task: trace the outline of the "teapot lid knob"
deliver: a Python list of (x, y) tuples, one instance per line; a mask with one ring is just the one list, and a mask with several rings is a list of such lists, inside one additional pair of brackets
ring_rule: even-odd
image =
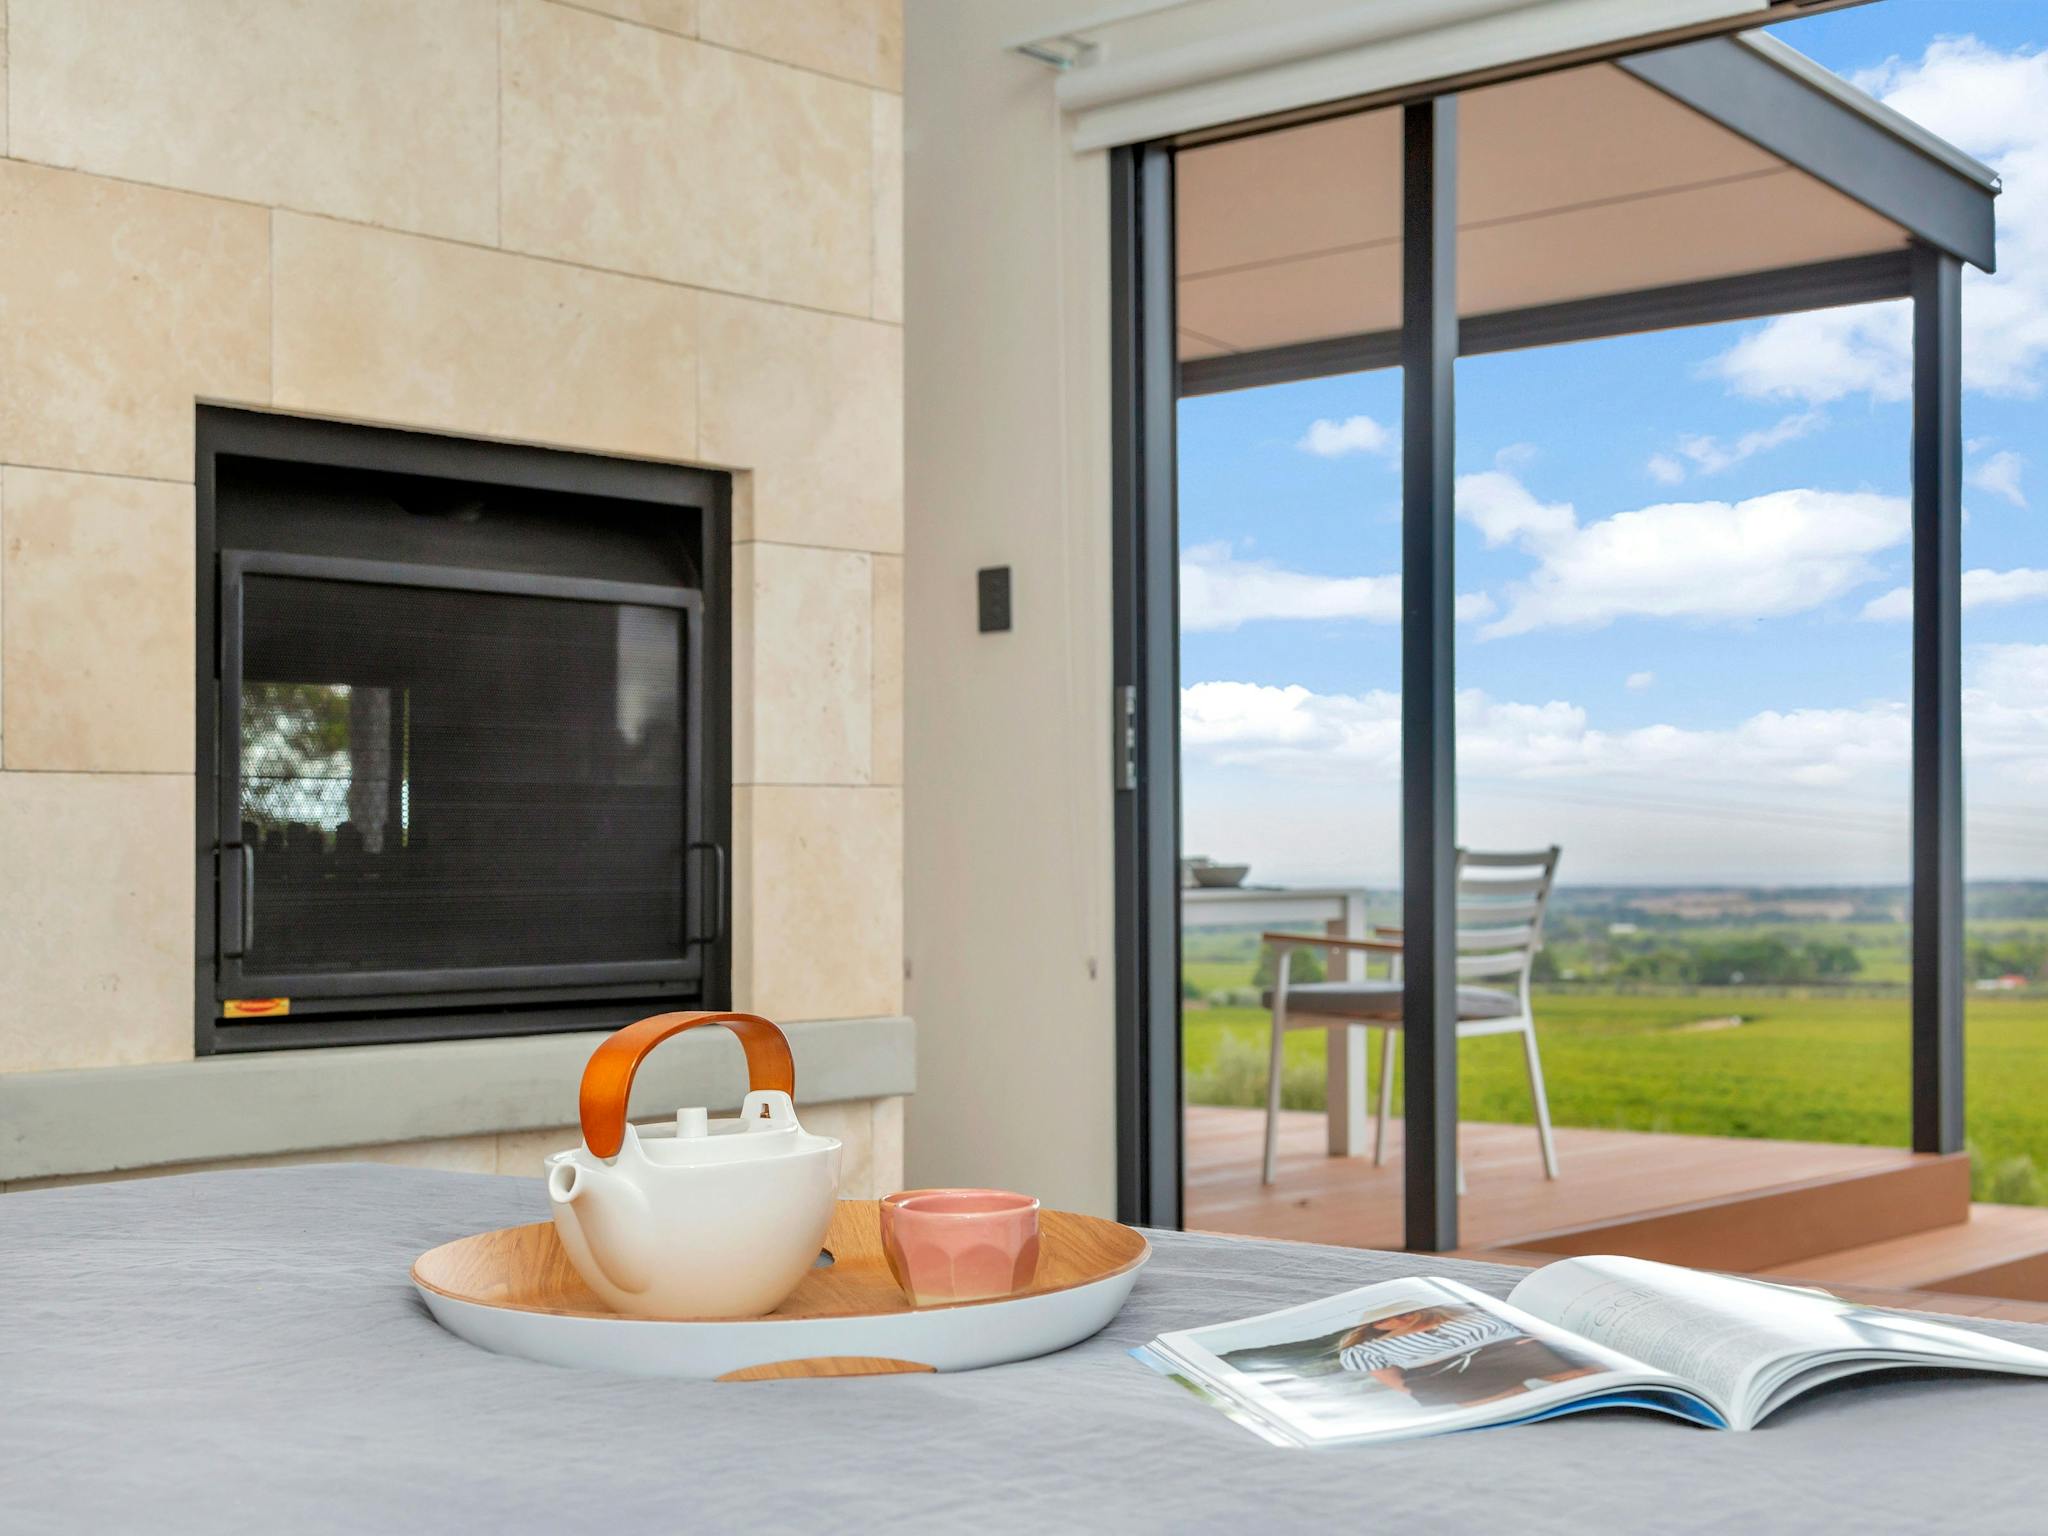
[(710, 1133), (709, 1129), (708, 1110), (704, 1107), (690, 1107), (678, 1109), (676, 1121), (676, 1135), (678, 1139), (707, 1137)]

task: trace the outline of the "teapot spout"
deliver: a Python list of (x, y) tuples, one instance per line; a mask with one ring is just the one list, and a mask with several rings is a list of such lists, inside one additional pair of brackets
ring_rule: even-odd
[(549, 1170), (547, 1186), (565, 1240), (573, 1249), (580, 1246), (597, 1269), (620, 1291), (635, 1294), (645, 1291), (652, 1281), (654, 1266), (649, 1239), (653, 1216), (643, 1193), (609, 1166), (588, 1164), (579, 1158), (564, 1158)]

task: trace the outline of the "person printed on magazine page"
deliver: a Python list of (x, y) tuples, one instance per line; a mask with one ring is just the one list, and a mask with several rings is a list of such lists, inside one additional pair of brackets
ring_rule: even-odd
[(1535, 1383), (1556, 1383), (1594, 1374), (1599, 1367), (1574, 1361), (1504, 1319), (1473, 1307), (1437, 1306), (1368, 1319), (1338, 1339), (1338, 1358), (1344, 1370), (1368, 1374), (1385, 1386), (1404, 1393), (1420, 1407), (1469, 1407), (1522, 1393)]

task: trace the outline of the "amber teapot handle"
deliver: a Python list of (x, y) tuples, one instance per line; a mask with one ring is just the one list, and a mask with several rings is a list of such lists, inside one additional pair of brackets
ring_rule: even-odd
[(579, 1096), (581, 1128), (587, 1148), (598, 1157), (616, 1156), (623, 1143), (631, 1086), (642, 1060), (660, 1043), (683, 1031), (705, 1025), (722, 1024), (739, 1037), (747, 1059), (750, 1091), (794, 1092), (794, 1062), (785, 1036), (778, 1026), (764, 1017), (736, 1012), (675, 1012), (645, 1018), (622, 1028), (600, 1043), (589, 1059), (582, 1077)]

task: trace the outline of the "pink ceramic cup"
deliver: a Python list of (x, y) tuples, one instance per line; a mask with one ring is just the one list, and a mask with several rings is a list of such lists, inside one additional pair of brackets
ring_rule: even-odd
[(1039, 1201), (1029, 1196), (998, 1190), (940, 1190), (907, 1192), (883, 1202), (882, 1225), (885, 1254), (905, 1294), (919, 1307), (1008, 1296), (1028, 1287), (1036, 1275), (1039, 1253)]
[(977, 1188), (945, 1188), (935, 1187), (900, 1191), (885, 1197), (878, 1203), (878, 1216), (881, 1241), (885, 1259), (897, 1284), (908, 1292), (908, 1286), (901, 1269), (899, 1256), (892, 1240), (893, 1219), (896, 1208), (903, 1202), (914, 1197), (926, 1195), (1006, 1195), (1006, 1191)]

